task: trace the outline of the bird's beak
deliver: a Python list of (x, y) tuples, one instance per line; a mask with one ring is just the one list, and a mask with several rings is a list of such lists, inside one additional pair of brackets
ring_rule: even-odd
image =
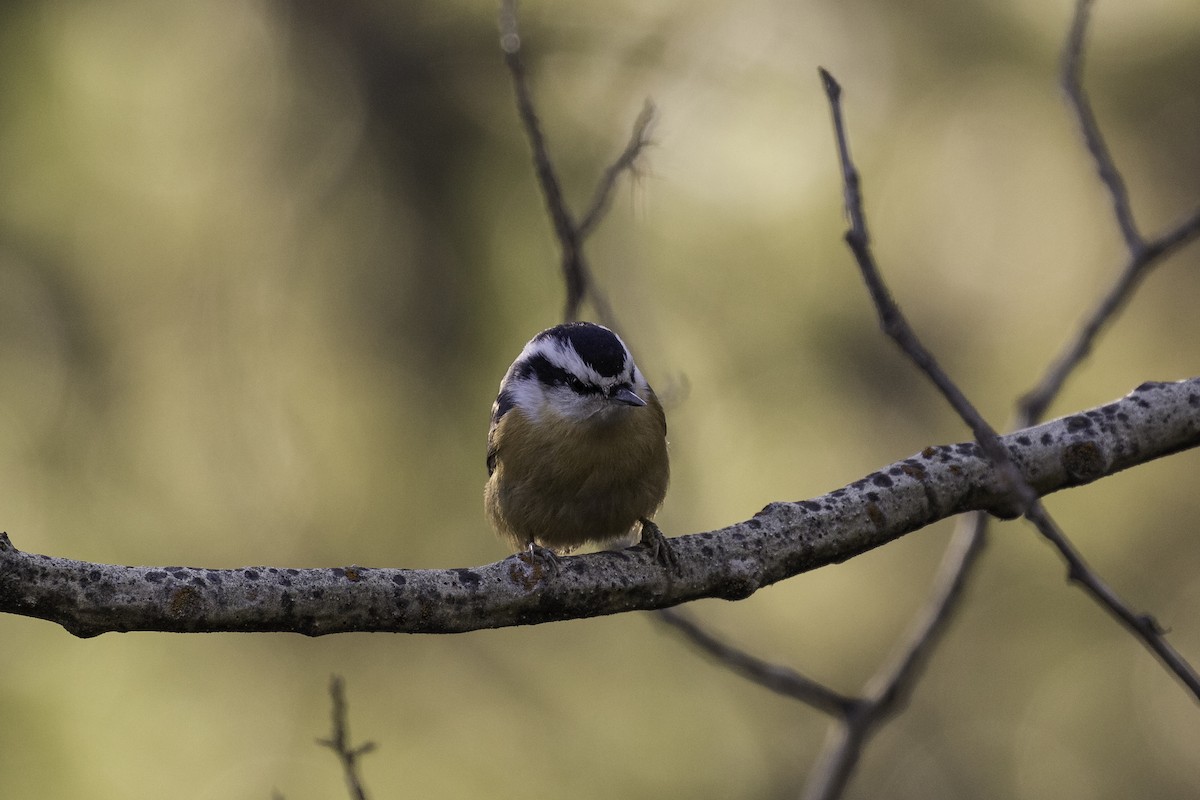
[(645, 406), (646, 402), (631, 389), (627, 387), (619, 387), (611, 394), (611, 399), (616, 402), (632, 406)]

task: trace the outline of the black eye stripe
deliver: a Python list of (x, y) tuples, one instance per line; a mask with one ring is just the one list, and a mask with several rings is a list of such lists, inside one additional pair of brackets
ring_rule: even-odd
[(562, 385), (569, 386), (576, 391), (582, 393), (597, 393), (601, 390), (592, 384), (584, 382), (568, 371), (552, 363), (542, 355), (535, 355), (527, 360), (518, 371), (520, 377), (536, 376), (537, 380), (546, 385)]

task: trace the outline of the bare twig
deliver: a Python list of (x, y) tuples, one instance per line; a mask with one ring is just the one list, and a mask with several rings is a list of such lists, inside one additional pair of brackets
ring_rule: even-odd
[(343, 767), (348, 790), (353, 800), (367, 800), (367, 796), (359, 770), (359, 761), (360, 757), (373, 751), (376, 746), (374, 742), (369, 741), (357, 746), (351, 746), (350, 740), (347, 703), (345, 697), (344, 680), (336, 675), (331, 678), (329, 689), (332, 703), (332, 732), (329, 739), (318, 739), (316, 743), (334, 751)]
[(1062, 82), (1069, 101), (1075, 110), (1086, 145), (1095, 162), (1100, 178), (1109, 191), (1117, 222), (1129, 250), (1136, 255), (1145, 245), (1135, 223), (1127, 189), (1107, 147), (1082, 84), (1085, 34), (1093, 0), (1078, 0), (1064, 51), (1062, 66)]
[(1077, 583), (1095, 600), (1115, 616), (1143, 642), (1184, 685), (1195, 700), (1200, 701), (1200, 676), (1195, 669), (1165, 638), (1165, 630), (1151, 614), (1134, 611), (1087, 563), (1039, 502), (1027, 512), (1026, 516), (1059, 552), (1068, 566), (1068, 578)]
[(856, 702), (787, 667), (770, 663), (724, 642), (687, 616), (673, 609), (665, 609), (657, 612), (658, 619), (684, 634), (688, 640), (708, 654), (748, 679), (776, 693), (793, 698), (835, 716), (843, 716), (849, 713)]
[(545, 135), (535, 109), (522, 56), (515, 0), (502, 0), (500, 16), (500, 42), (505, 62), (513, 81), (519, 115), (530, 143), (536, 173), (561, 251), (561, 266), (566, 288), (566, 297), (563, 318), (568, 321), (578, 319), (583, 302), (590, 299), (599, 319), (611, 328), (617, 327), (611, 306), (596, 284), (583, 253), (583, 242), (595, 228), (607, 210), (612, 191), (621, 173), (633, 169), (638, 157), (649, 143), (648, 131), (653, 118), (653, 105), (648, 101), (635, 123), (632, 135), (623, 152), (605, 171), (598, 185), (591, 204), (581, 223), (576, 223), (566, 203), (561, 183), (552, 163)]
[(643, 151), (651, 142), (649, 131), (655, 117), (655, 106), (648, 98), (635, 122), (632, 134), (623, 152), (605, 171), (598, 185), (590, 207), (579, 226), (578, 233), (581, 238), (587, 237), (602, 219), (609, 206), (612, 192), (622, 172), (627, 171), (634, 173), (637, 161)]
[(841, 87), (829, 72), (821, 68), (819, 72), (831, 107), (837, 148), (843, 176), (846, 212), (851, 224), (844, 237), (855, 257), (876, 309), (883, 330), (926, 375), (970, 428), (982, 450), (1010, 482), (1015, 503), (1011, 516), (1019, 515), (1035, 496), (1031, 490), (1021, 488), (1019, 472), (1008, 453), (1000, 443), (998, 435), (938, 364), (934, 356), (920, 341), (895, 302), (881, 276), (872, 253), (865, 219), (859, 174), (852, 160), (841, 107)]

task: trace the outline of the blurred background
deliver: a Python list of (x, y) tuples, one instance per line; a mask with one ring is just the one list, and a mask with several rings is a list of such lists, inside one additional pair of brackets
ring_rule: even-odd
[[(498, 50), (494, 3), (442, 0), (312, 2), (87, 0), (0, 4), (0, 525), (20, 550), (119, 564), (448, 567), (487, 564), (508, 555), (481, 516), (487, 417), (500, 376), (527, 339), (562, 313), (558, 258)], [(588, 254), (630, 345), (669, 406), (674, 485), (658, 521), (673, 535), (709, 530), (749, 517), (770, 501), (815, 497), (932, 444), (963, 441), (969, 434), (880, 333), (844, 243), (840, 182), (818, 64), (840, 79), (878, 257), (895, 294), (928, 344), (992, 421), (1000, 426), (1125, 259), (1109, 206), (1055, 82), (1070, 1), (531, 1), (522, 4), (524, 50), (541, 115), (570, 200), (581, 210), (648, 96), (660, 111), (640, 178), (622, 183)], [(444, 637), (112, 634), (82, 641), (41, 620), (0, 617), (0, 796), (7, 798), (333, 798), (345, 796), (338, 764), (313, 740), (328, 733), (330, 673), (346, 676), (353, 736), (380, 744), (363, 769), (374, 797), (794, 798), (828, 728), (821, 714), (772, 696), (704, 660), (646, 613), (609, 618)], [(969, 598), (903, 715), (871, 741), (850, 798), (1191, 798), (1200, 794), (1200, 709), (1146, 651), (1072, 586), (1055, 554), (1024, 523), (999, 524)], [(1200, 204), (1200, 12), (1192, 0), (1100, 1), (1089, 40), (1086, 83), (1145, 230), (1155, 235)], [(942, 523), (842, 565), (798, 577), (737, 603), (704, 601), (686, 609), (734, 642), (852, 693), (873, 673), (922, 601), (953, 523)], [(1137, 608), (1154, 611), (1192, 663), (1200, 661), (1200, 454), (1191, 451), (1049, 499), (1050, 509), (1098, 570)], [(1053, 416), (1111, 401), (1143, 382), (1200, 374), (1200, 246), (1162, 264), (1051, 411)]]

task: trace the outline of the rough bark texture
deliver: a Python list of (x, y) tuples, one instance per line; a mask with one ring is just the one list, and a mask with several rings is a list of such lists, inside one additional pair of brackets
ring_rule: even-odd
[[(20, 552), (0, 533), (0, 611), (51, 620), (80, 637), (115, 631), (221, 632), (294, 632), (311, 636), (350, 631), (450, 633), (667, 607), (706, 596), (740, 600), (767, 585), (827, 564), (840, 562), (941, 519), (970, 510), (984, 510), (1008, 518), (1007, 491), (974, 442), (928, 448), (824, 496), (805, 501), (772, 503), (750, 519), (723, 529), (671, 539), (679, 569), (666, 573), (642, 547), (562, 559), (556, 573), (541, 562), (515, 557), (481, 567), (437, 570), (348, 567), (319, 568), (251, 567), (220, 570), (191, 567), (139, 567), (104, 565)], [(1200, 377), (1175, 383), (1146, 383), (1116, 402), (1002, 437), (1020, 470), (1039, 495), (1088, 483), (1119, 471), (1200, 444)]]

